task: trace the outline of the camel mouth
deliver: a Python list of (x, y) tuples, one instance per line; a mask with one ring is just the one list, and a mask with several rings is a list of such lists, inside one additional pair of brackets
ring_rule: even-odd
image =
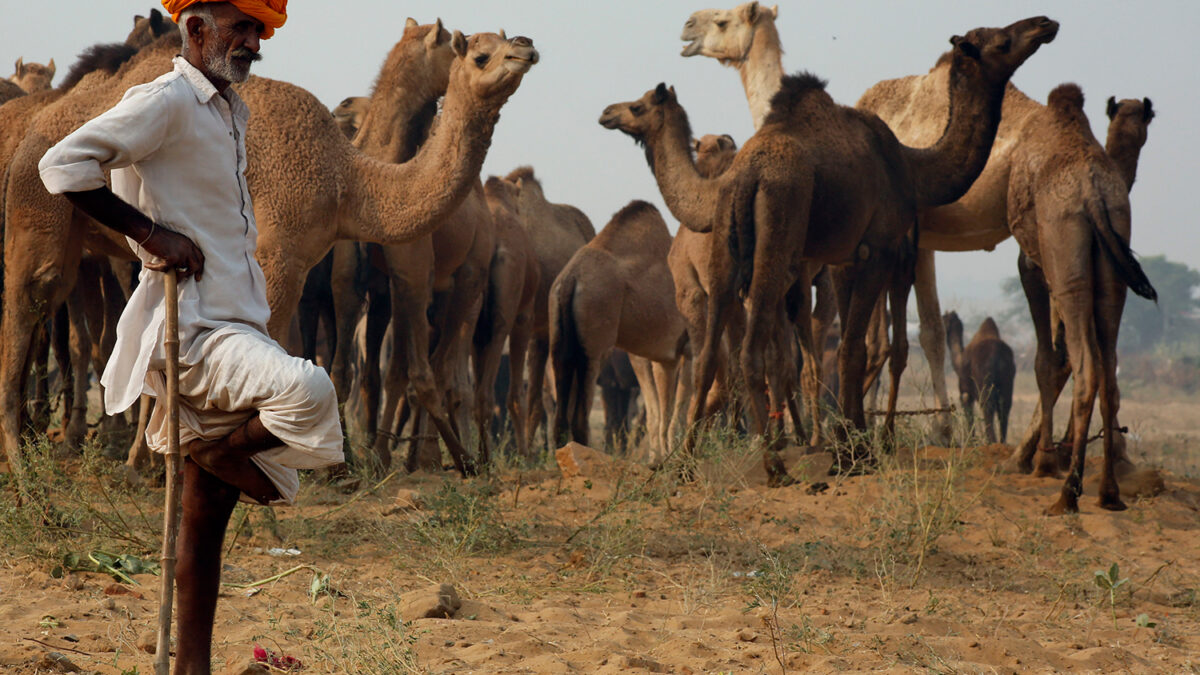
[(539, 62), (540, 56), (536, 49), (530, 48), (525, 53), (511, 53), (505, 56), (504, 61), (505, 68), (511, 72), (518, 73), (525, 73), (534, 65)]
[(619, 128), (620, 122), (619, 117), (615, 115), (603, 114), (602, 115), (599, 120), (599, 124), (607, 129), (613, 130)]
[(1049, 43), (1055, 39), (1061, 25), (1056, 21), (1044, 18), (1039, 22), (1039, 26), (1042, 30), (1035, 34), (1032, 38), (1032, 40), (1041, 44)]
[[(700, 54), (702, 48), (701, 43), (701, 39), (698, 37), (693, 39), (681, 49), (681, 56), (688, 57), (694, 56)], [(686, 35), (680, 38), (686, 40), (690, 39)]]

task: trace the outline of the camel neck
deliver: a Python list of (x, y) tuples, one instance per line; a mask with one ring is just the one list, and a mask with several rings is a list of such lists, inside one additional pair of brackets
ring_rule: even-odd
[(988, 81), (978, 64), (961, 55), (955, 55), (949, 78), (949, 116), (944, 132), (936, 144), (926, 149), (904, 148), (909, 158), (919, 207), (939, 206), (956, 201), (966, 193), (986, 165), (1000, 122), (1007, 81), (997, 83)]
[(1135, 181), (1141, 150), (1145, 141), (1144, 133), (1140, 137), (1127, 133), (1123, 133), (1121, 128), (1114, 123), (1109, 129), (1105, 147), (1106, 152), (1116, 165), (1126, 183), (1127, 189), (1131, 189)]
[(686, 112), (675, 102), (664, 104), (664, 125), (657, 135), (645, 138), (647, 160), (655, 177), (665, 202), (674, 216), (687, 228), (700, 232), (711, 231), (716, 212), (715, 205), (710, 197), (713, 181), (704, 179), (698, 172), (691, 151), (691, 131)]
[(441, 119), (435, 131), (412, 158), (400, 164), (383, 163), (362, 153), (352, 153), (351, 160), (357, 179), (348, 184), (354, 192), (345, 199), (339, 237), (386, 244), (401, 244), (433, 232), (462, 201), (478, 179), (505, 96), (479, 101), (469, 94), (469, 84), (457, 88), (452, 84), (446, 96)]
[(783, 75), (782, 51), (777, 30), (773, 21), (764, 19), (757, 23), (750, 47), (745, 58), (738, 66), (739, 73), (745, 91), (756, 131), (761, 127), (770, 109), (771, 98), (778, 92)]
[(437, 93), (415, 91), (411, 89), (386, 87), (377, 89), (373, 95), (362, 125), (352, 143), (363, 152), (382, 161), (394, 163), (405, 162), (413, 157), (429, 132), (429, 128), (437, 112)]

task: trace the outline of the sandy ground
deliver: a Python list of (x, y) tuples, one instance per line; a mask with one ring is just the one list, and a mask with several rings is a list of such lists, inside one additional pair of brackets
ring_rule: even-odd
[[(464, 482), (449, 474), (397, 476), (350, 493), (308, 484), (297, 508), (235, 511), (216, 625), (214, 672), (242, 673), (256, 644), (298, 658), (308, 673), (752, 673), (876, 671), (903, 672), (1200, 672), (1200, 519), (1200, 406), (1162, 398), (1142, 401), (1127, 392), (1121, 418), (1133, 430), (1130, 445), (1142, 466), (1160, 466), (1165, 490), (1153, 497), (1128, 497), (1129, 510), (1114, 514), (1095, 507), (1095, 485), (1089, 485), (1078, 516), (1043, 517), (1061, 482), (996, 472), (1007, 447), (901, 449), (868, 476), (827, 478), (828, 455), (788, 453), (796, 486), (768, 489), (756, 455), (734, 441), (702, 461), (699, 480), (684, 485), (620, 461), (582, 459), (582, 475), (567, 477), (554, 465)], [(8, 512), (9, 541), (0, 558), (0, 670), (7, 673), (62, 672), (49, 653), (56, 652), (85, 673), (150, 673), (152, 656), (143, 651), (156, 622), (158, 577), (137, 574), (135, 586), (94, 571), (51, 576), (56, 554), (96, 549), (157, 555), (114, 537), (18, 532), (21, 524)], [(113, 487), (80, 465), (72, 499), (83, 514), (76, 527), (87, 530), (109, 501), (125, 515), (128, 532), (149, 541), (155, 536), (161, 489)], [(1019, 436), (1034, 397), (1023, 375), (1011, 432)], [(437, 585), (452, 584), (462, 604), (442, 602), (444, 618), (414, 618), (438, 605)], [(1112, 594), (1096, 582), (1115, 562), (1118, 582)], [(250, 592), (243, 586), (299, 568)], [(920, 392), (906, 392), (906, 405), (920, 404)], [(296, 549), (297, 555), (273, 555), (271, 549)]]

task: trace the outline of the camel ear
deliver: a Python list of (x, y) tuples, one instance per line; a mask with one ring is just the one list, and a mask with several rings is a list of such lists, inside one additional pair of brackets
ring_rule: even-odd
[(501, 39), (507, 41), (508, 39), (505, 31), (502, 27), (498, 33)]
[(20, 78), (23, 74), (24, 68), (23, 57), (19, 57), (15, 63), (15, 75)]
[(669, 100), (673, 94), (673, 90), (669, 90), (665, 83), (659, 83), (655, 89), (653, 99), (652, 97), (652, 102), (656, 104), (660, 104)]
[(152, 8), (149, 19), (152, 33), (157, 34), (162, 33), (164, 26), (164, 16), (157, 8)]
[(753, 24), (758, 19), (760, 12), (760, 7), (758, 1), (747, 3), (742, 9), (742, 14), (746, 22), (746, 23)]
[(427, 48), (432, 49), (436, 47), (442, 43), (442, 35), (444, 31), (443, 25), (441, 20), (439, 17), (435, 22), (433, 29), (425, 38)]
[(778, 17), (779, 5), (773, 5), (768, 9), (772, 19), (776, 19)]
[(451, 44), (453, 50), (457, 56), (465, 58), (467, 51), (467, 40), (461, 32), (457, 30), (455, 30), (452, 35)]
[(49, 73), (51, 80), (56, 72), (56, 66), (53, 58), (51, 58), (47, 66), (49, 70)]
[(406, 18), (405, 25), (405, 30), (416, 27), (420, 24), (411, 16)]
[(135, 25), (140, 21), (146, 18), (140, 15), (136, 15), (133, 17), (133, 21)]
[(960, 50), (963, 54), (973, 59), (979, 60), (981, 57), (980, 48), (962, 36), (954, 36), (950, 39), (950, 43)]
[(1114, 96), (1110, 96), (1107, 101), (1106, 110), (1107, 117), (1111, 120), (1115, 118), (1119, 107)]
[(1143, 111), (1143, 116), (1144, 122), (1149, 123), (1155, 116), (1152, 106), (1152, 101), (1147, 97), (1143, 99), (1144, 108)]
[(701, 143), (700, 139), (692, 138), (691, 143), (693, 152), (699, 152), (700, 148), (700, 143)]
[(736, 142), (729, 134), (722, 134), (718, 140), (718, 146), (724, 150), (736, 150)]

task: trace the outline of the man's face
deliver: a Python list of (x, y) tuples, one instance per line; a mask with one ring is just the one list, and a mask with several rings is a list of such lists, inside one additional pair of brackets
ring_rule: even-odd
[(213, 4), (212, 13), (217, 29), (212, 31), (205, 27), (205, 37), (202, 52), (203, 63), (210, 76), (232, 83), (243, 82), (248, 78), (251, 64), (262, 58), (258, 53), (260, 46), (259, 34), (263, 28), (262, 23), (239, 10), (231, 4), (222, 2)]

